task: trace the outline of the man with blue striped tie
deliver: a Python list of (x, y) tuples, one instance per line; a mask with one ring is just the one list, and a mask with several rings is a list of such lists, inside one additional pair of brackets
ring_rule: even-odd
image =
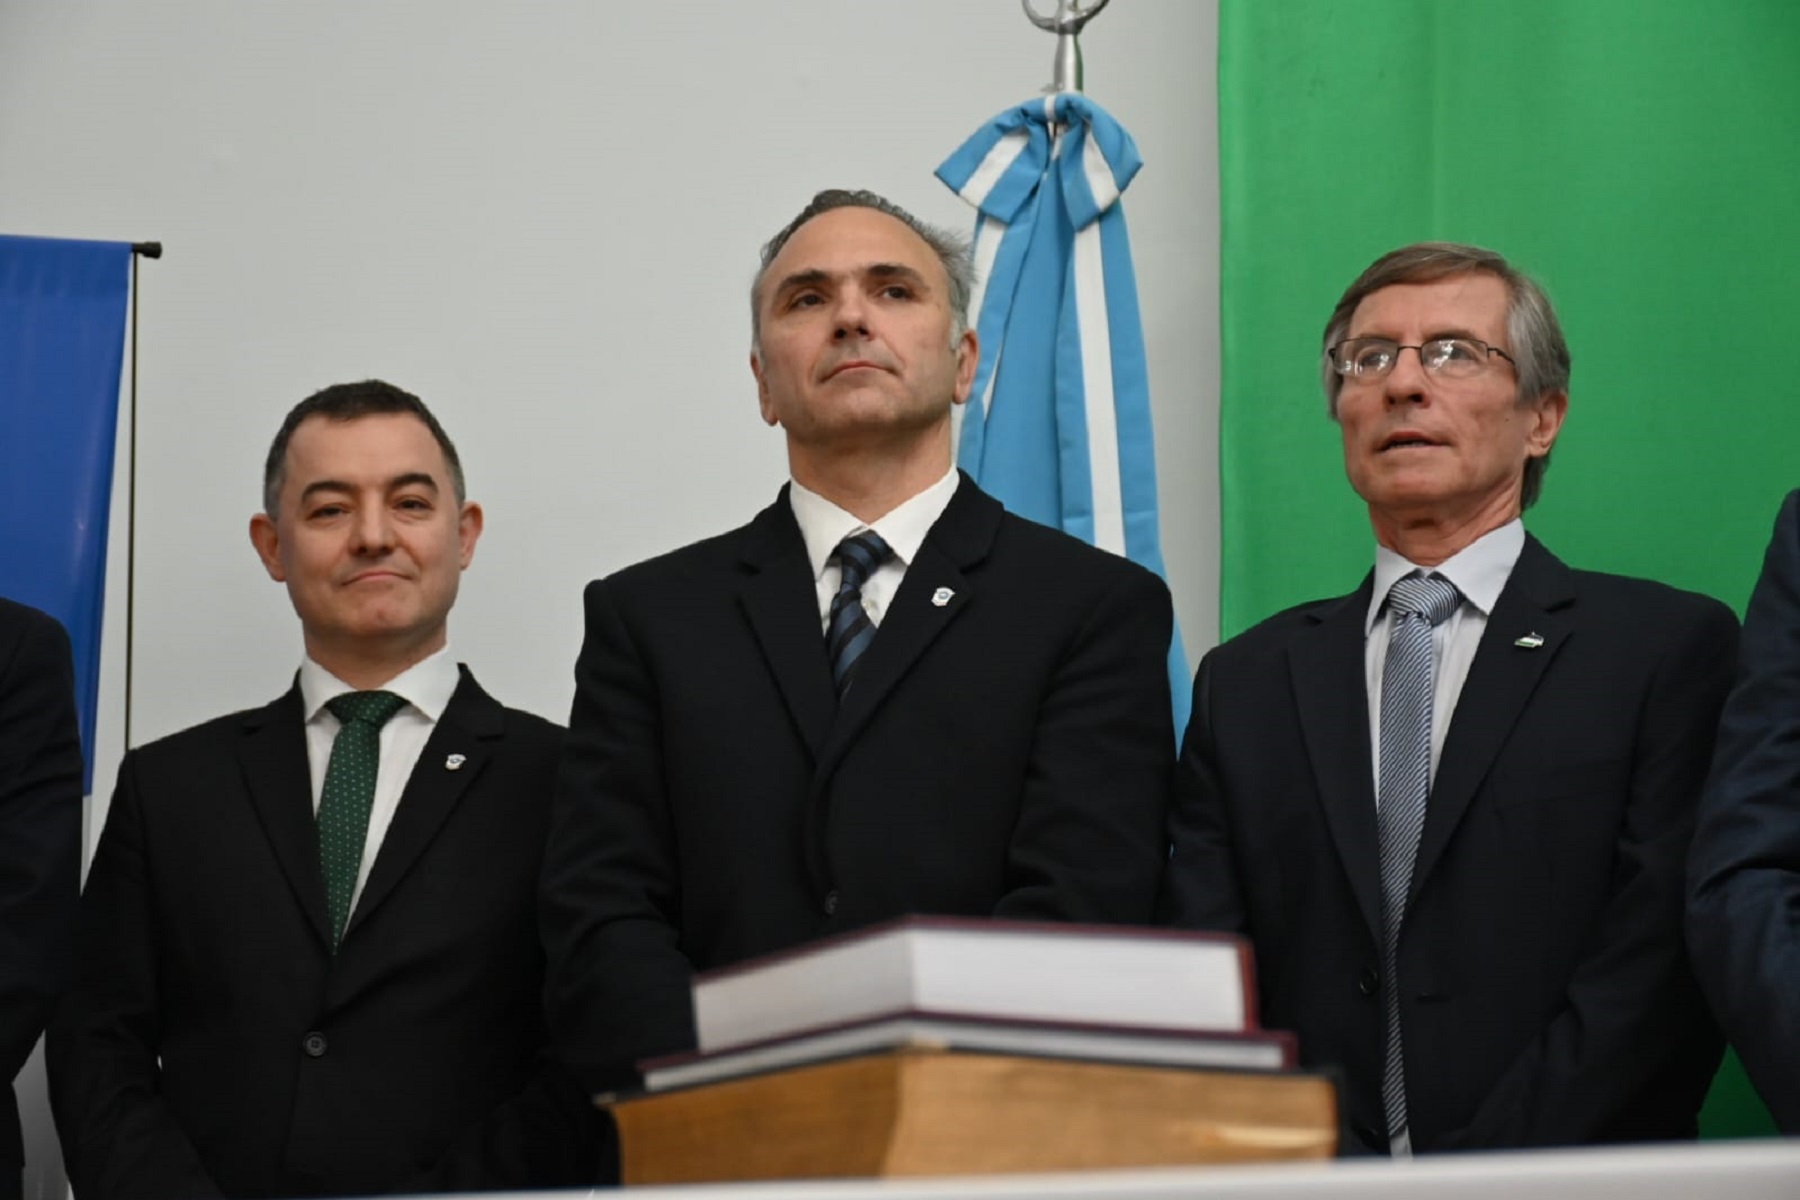
[(1520, 513), (1534, 500), (1568, 405), (1569, 355), (1554, 313), (1540, 288), (1491, 250), (1436, 243), (1408, 246), (1378, 259), (1345, 292), (1326, 326), (1322, 369), (1351, 484), (1366, 503), (1376, 542), (1373, 571), (1351, 595), (1287, 610), (1213, 650), (1202, 663), (1172, 800), (1172, 858), (1163, 900), (1166, 918), (1183, 925), (1244, 931), (1254, 940), (1264, 1022), (1297, 1032), (1303, 1062), (1342, 1069), (1345, 1151), (1394, 1153), (1688, 1137), (1721, 1048), (1682, 949), (1683, 860), (1731, 663), (1736, 621), (1721, 603), (1646, 581), (1569, 569), (1523, 529)]
[(584, 644), (542, 891), (551, 1029), (561, 1054), (599, 1089), (629, 1078), (637, 1059), (692, 1046), (691, 974), (908, 912), (1104, 922), (1148, 921), (1165, 846), (1162, 826), (1172, 733), (1165, 660), (1172, 618), (1167, 589), (1149, 570), (1012, 515), (951, 467), (951, 409), (968, 397), (977, 348), (965, 316), (972, 274), (964, 244), (869, 192), (824, 191), (765, 247), (752, 291), (752, 368), (763, 420), (784, 431), (792, 480), (749, 525), (617, 573), (588, 587)]

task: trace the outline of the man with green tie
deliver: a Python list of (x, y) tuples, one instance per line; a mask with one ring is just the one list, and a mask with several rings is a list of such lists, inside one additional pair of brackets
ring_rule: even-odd
[(265, 463), (264, 510), (251, 519), (250, 538), (270, 577), (285, 584), (303, 631), (304, 653), (294, 686), (269, 706), (220, 718), (128, 753), (83, 899), (77, 979), (49, 1035), (52, 1099), (72, 1183), (80, 1197), (328, 1195), (585, 1184), (593, 1181), (603, 1130), (580, 1090), (542, 1060), (541, 959), (533, 907), (561, 733), (555, 725), (492, 700), (447, 651), (447, 617), (484, 525), (452, 443), (422, 401), (390, 384), (374, 381), (325, 388), (289, 412)]

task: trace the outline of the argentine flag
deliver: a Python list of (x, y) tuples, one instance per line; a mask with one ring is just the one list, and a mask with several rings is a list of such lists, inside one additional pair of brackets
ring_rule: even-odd
[[(972, 303), (981, 356), (963, 423), (958, 465), (1014, 513), (1075, 535), (1165, 576), (1160, 548), (1150, 399), (1135, 276), (1120, 196), (1142, 164), (1134, 141), (1108, 113), (1079, 93), (1060, 92), (1005, 111), (964, 143), (936, 172), (939, 179), (978, 210), (973, 247), (977, 277)], [(1187, 724), (1191, 681), (1178, 629), (1168, 653), (1177, 740)]]

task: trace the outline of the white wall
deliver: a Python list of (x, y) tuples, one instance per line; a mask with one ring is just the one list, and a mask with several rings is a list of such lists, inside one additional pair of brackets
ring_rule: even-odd
[[(780, 435), (760, 424), (747, 366), (746, 290), (758, 246), (821, 186), (870, 186), (932, 220), (966, 229), (973, 217), (930, 173), (978, 125), (1048, 82), (1053, 39), (1031, 28), (1014, 0), (776, 0), (700, 3), (199, 0), (0, 0), (0, 232), (165, 242), (167, 257), (143, 265), (133, 743), (272, 697), (284, 688), (300, 654), (297, 627), (280, 589), (263, 575), (245, 538), (266, 446), (287, 407), (327, 383), (379, 375), (425, 396), (457, 442), (489, 526), (452, 621), (453, 647), (507, 703), (566, 717), (583, 582), (635, 560), (743, 522), (785, 477)], [(1088, 92), (1133, 131), (1148, 164), (1127, 194), (1154, 390), (1165, 555), (1190, 652), (1211, 644), (1216, 628), (1217, 199), (1214, 0), (1118, 0), (1085, 35)], [(116, 702), (103, 714), (96, 785), (104, 802), (124, 740)], [(114, 559), (108, 654), (122, 648), (122, 559)], [(119, 696), (124, 672), (111, 657), (102, 682)]]

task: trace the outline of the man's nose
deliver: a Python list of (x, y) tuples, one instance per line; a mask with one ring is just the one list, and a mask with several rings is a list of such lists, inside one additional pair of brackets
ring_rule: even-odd
[(381, 553), (392, 548), (394, 541), (394, 526), (387, 508), (379, 504), (364, 507), (357, 512), (353, 525), (354, 549), (360, 553)]
[(852, 337), (866, 337), (869, 333), (867, 301), (859, 289), (847, 288), (838, 294), (834, 302), (833, 314), (835, 339), (842, 340)]
[(1385, 398), (1391, 403), (1424, 401), (1427, 397), (1426, 386), (1429, 377), (1424, 368), (1420, 349), (1403, 345), (1396, 353), (1395, 362), (1383, 381)]

